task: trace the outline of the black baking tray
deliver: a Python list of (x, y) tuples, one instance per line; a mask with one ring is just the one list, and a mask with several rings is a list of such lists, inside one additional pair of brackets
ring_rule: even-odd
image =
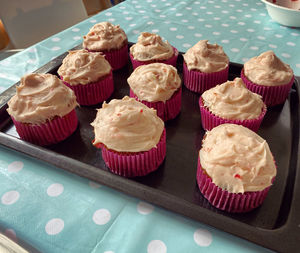
[[(181, 113), (178, 117), (166, 123), (167, 137), (167, 152), (165, 160), (158, 170), (144, 177), (129, 179), (110, 173), (102, 159), (100, 150), (95, 148), (91, 143), (94, 137), (93, 130), (90, 124), (94, 119), (96, 114), (96, 108), (100, 108), (101, 104), (94, 106), (82, 106), (76, 109), (79, 121), (79, 125), (74, 134), (64, 141), (58, 144), (45, 147), (37, 146), (19, 139), (12, 122), (6, 111), (8, 99), (15, 93), (15, 85), (10, 88), (0, 95), (0, 143), (5, 146), (21, 152), (76, 174), (90, 179), (131, 195), (225, 231), (279, 252), (300, 252), (300, 210), (299, 149), (299, 84), (300, 78), (296, 77), (288, 98), (285, 103), (268, 109), (258, 134), (266, 139), (275, 158), (278, 169), (275, 181), (261, 207), (245, 214), (232, 214), (221, 211), (211, 206), (199, 191), (196, 181), (197, 158), (204, 132), (201, 126), (201, 118), (198, 103), (199, 95), (188, 90), (183, 85)], [(129, 95), (129, 87), (127, 83), (127, 79), (133, 70), (129, 61), (127, 66), (120, 70), (114, 72), (115, 90), (110, 99), (121, 98), (125, 95)], [(51, 61), (35, 72), (57, 74), (57, 70), (67, 52)], [(229, 77), (230, 81), (240, 75), (242, 65), (230, 62)], [(177, 65), (178, 73), (182, 73), (183, 57), (180, 53)]]

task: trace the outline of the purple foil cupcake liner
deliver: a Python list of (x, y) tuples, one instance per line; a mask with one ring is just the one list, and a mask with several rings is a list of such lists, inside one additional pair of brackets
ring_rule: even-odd
[(162, 163), (165, 157), (166, 153), (166, 130), (164, 129), (160, 140), (156, 147), (153, 148), (148, 151), (132, 153), (124, 153), (110, 150), (105, 147), (106, 146), (99, 144), (102, 149), (102, 157), (105, 163), (110, 170), (114, 173), (122, 176), (129, 177), (143, 176), (148, 174), (157, 169)]
[(65, 139), (71, 135), (76, 129), (78, 124), (78, 121), (75, 109), (63, 117), (56, 116), (55, 118), (42, 124), (37, 125), (37, 124), (22, 123), (17, 121), (12, 117), (15, 126), (20, 138), (24, 140), (41, 146), (45, 146), (57, 143)]
[[(73, 90), (76, 96), (76, 98), (77, 102), (81, 105), (94, 105), (100, 103), (104, 101), (110, 97), (114, 90), (113, 76), (111, 71), (108, 76), (101, 80), (97, 82), (92, 83), (83, 85), (80, 84), (76, 85), (71, 85), (67, 82), (63, 81), (65, 85), (66, 85)], [(60, 78), (63, 80), (63, 77)]]
[(173, 119), (180, 113), (181, 109), (181, 101), (182, 87), (179, 88), (172, 96), (170, 99), (165, 102), (165, 103), (161, 101), (157, 102), (150, 102), (142, 100), (139, 100), (139, 99), (130, 88), (130, 97), (134, 98), (138, 101), (144, 104), (150, 108), (152, 108), (156, 109), (157, 113), (157, 114), (163, 121), (167, 121), (168, 120)]
[(261, 113), (258, 118), (254, 119), (244, 120), (235, 120), (225, 119), (215, 115), (214, 114), (210, 112), (208, 108), (204, 106), (203, 101), (201, 95), (199, 99), (199, 104), (201, 116), (201, 121), (203, 129), (207, 130), (211, 131), (210, 130), (219, 125), (227, 123), (235, 124), (244, 126), (255, 132), (257, 132), (265, 115), (267, 111), (267, 107), (264, 105), (263, 109)]
[(104, 51), (90, 50), (86, 48), (89, 52), (100, 52), (104, 54), (106, 59), (110, 64), (113, 70), (117, 70), (127, 65), (128, 61), (128, 44), (126, 43), (122, 48), (109, 51)]
[(228, 76), (229, 66), (223, 70), (219, 71), (220, 72), (208, 73), (204, 73), (194, 70), (188, 70), (187, 66), (184, 61), (183, 68), (183, 81), (185, 86), (190, 90), (194, 92), (201, 93), (219, 84), (221, 84), (227, 81), (228, 80)]
[(227, 212), (236, 213), (248, 212), (256, 208), (262, 204), (268, 193), (270, 186), (261, 191), (240, 193), (231, 193), (227, 191), (222, 189), (214, 184), (211, 179), (211, 178), (206, 175), (201, 166), (200, 161), (198, 158), (197, 176), (197, 180), (198, 186), (201, 192), (204, 196), (210, 203), (212, 205), (217, 208)]
[(178, 55), (179, 54), (177, 49), (173, 47), (174, 51), (174, 55), (169, 59), (168, 60), (146, 61), (141, 61), (135, 60), (131, 54), (130, 53), (130, 57), (133, 68), (134, 69), (140, 66), (145, 65), (152, 63), (162, 63), (174, 66), (175, 67), (176, 67)]
[(249, 90), (258, 94), (262, 96), (264, 103), (268, 106), (272, 106), (284, 103), (288, 95), (294, 81), (294, 75), (291, 80), (288, 84), (276, 86), (268, 86), (258, 85), (250, 81), (244, 74), (244, 69), (242, 69), (241, 73), (241, 77), (246, 86)]

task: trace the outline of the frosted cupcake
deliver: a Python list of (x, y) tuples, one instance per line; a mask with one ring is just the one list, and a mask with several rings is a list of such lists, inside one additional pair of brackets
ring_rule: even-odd
[(108, 22), (100, 22), (102, 23), (95, 24), (90, 30), (88, 34), (84, 36), (83, 47), (84, 48), (90, 51), (97, 52), (102, 52), (114, 70), (119, 69), (127, 65), (128, 59), (128, 40), (125, 32), (121, 29), (119, 25), (114, 25)]
[(249, 90), (256, 93), (261, 95), (264, 101), (267, 106), (271, 106), (284, 103), (288, 95), (292, 85), (294, 81), (294, 76), (293, 71), (288, 64), (283, 63), (275, 54), (273, 51), (267, 51), (256, 57), (251, 58), (250, 60), (245, 63), (241, 73), (241, 77)]
[(93, 105), (102, 102), (110, 97), (114, 89), (112, 70), (109, 63), (101, 53), (93, 52), (88, 51), (83, 49), (83, 50), (70, 51), (68, 55), (64, 59), (61, 66), (58, 70), (58, 73), (66, 85), (72, 89), (75, 93), (77, 100), (80, 105)]
[(206, 90), (211, 88), (228, 80), (229, 60), (228, 56), (224, 52), (222, 47), (216, 44), (209, 44), (207, 40), (201, 40), (191, 48), (187, 50), (186, 54), (183, 55), (184, 59), (183, 70), (183, 81), (185, 86), (190, 90), (198, 93), (202, 93)]
[(7, 110), (13, 121), (17, 131), (21, 139), (28, 141), (32, 143), (44, 146), (60, 142), (68, 137), (76, 130), (78, 121), (76, 116), (75, 107), (77, 106), (76, 97), (73, 91), (63, 84), (61, 80), (55, 76), (50, 74), (30, 74), (21, 78), (20, 84), (17, 88), (16, 93), (9, 101)]
[(122, 99), (113, 99), (107, 105), (104, 101), (102, 108), (98, 110), (95, 121), (91, 124), (94, 128), (95, 137), (93, 144), (97, 147), (102, 149), (102, 157), (108, 167), (113, 173), (128, 177), (143, 176), (157, 169), (164, 159), (166, 152), (166, 132), (164, 127), (164, 123), (156, 114), (156, 110), (148, 107), (132, 98), (126, 96)]
[(178, 56), (178, 50), (170, 45), (168, 41), (163, 41), (159, 35), (152, 33), (142, 32), (138, 39), (137, 43), (130, 47), (130, 58), (134, 69), (139, 66), (157, 62), (173, 65), (175, 68)]
[(204, 92), (200, 98), (199, 101), (202, 125), (205, 130), (209, 130), (221, 124), (230, 123), (242, 125), (256, 132), (258, 130), (266, 112), (266, 107), (262, 100), (260, 95), (254, 93), (247, 89), (241, 78), (235, 78), (234, 81), (228, 81), (222, 84), (216, 86)]
[(165, 64), (161, 63), (151, 63), (153, 64), (143, 65), (136, 68), (127, 80), (130, 87), (130, 96), (136, 99), (149, 107), (157, 110), (157, 114), (162, 120), (166, 121), (175, 118), (179, 113), (181, 109), (181, 80), (177, 72), (176, 68), (170, 65)]
[(202, 147), (199, 153), (197, 176), (197, 180), (200, 191), (209, 202), (214, 206), (222, 210), (230, 212), (247, 212), (261, 205), (266, 197), (270, 187), (276, 175), (276, 166), (272, 154), (266, 141), (251, 130), (242, 126), (233, 124), (222, 124), (207, 132), (203, 140)]

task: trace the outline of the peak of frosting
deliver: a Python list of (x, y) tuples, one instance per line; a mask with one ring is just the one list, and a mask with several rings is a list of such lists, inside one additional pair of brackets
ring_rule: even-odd
[(210, 112), (218, 116), (226, 119), (230, 119), (245, 120), (258, 118), (262, 111), (265, 106), (262, 100), (260, 95), (254, 93), (247, 89), (241, 78), (235, 78), (234, 81), (228, 81), (222, 84), (216, 86), (204, 92), (202, 95), (203, 104), (208, 108)]
[(140, 100), (144, 100), (150, 102), (165, 101), (172, 97), (175, 91), (179, 88), (181, 84), (181, 80), (177, 72), (177, 69), (173, 66), (161, 63), (151, 63), (153, 64), (143, 65), (135, 69), (127, 80), (130, 87), (135, 94)]
[(83, 47), (89, 50), (102, 51), (107, 51), (115, 49), (119, 49), (127, 43), (127, 37), (124, 31), (120, 27), (119, 25), (114, 25), (108, 22), (102, 22), (94, 25), (90, 30), (87, 35), (84, 36)]
[(283, 85), (289, 83), (293, 76), (293, 71), (288, 64), (286, 64), (277, 57), (273, 51), (268, 51), (263, 53), (258, 56), (252, 58), (244, 64), (244, 73), (247, 78), (254, 83), (261, 85), (268, 86), (274, 86)]
[(57, 116), (63, 117), (73, 110), (77, 106), (76, 97), (73, 91), (65, 85), (63, 83), (58, 77), (50, 74), (38, 74), (32, 73), (22, 77), (19, 86), (17, 86), (16, 93), (8, 102), (8, 113), (18, 121), (23, 123), (40, 124)]
[(205, 73), (217, 72), (222, 70), (226, 68), (229, 64), (229, 60), (228, 56), (224, 52), (222, 46), (215, 44), (209, 44), (207, 40), (201, 40), (193, 46), (187, 50), (186, 54), (183, 55), (185, 62), (189, 70), (198, 70)]
[(136, 152), (147, 151), (156, 146), (160, 140), (164, 127), (164, 123), (157, 115), (155, 110), (146, 106), (132, 98), (126, 96), (122, 99), (113, 99), (108, 104), (104, 102), (102, 108), (98, 110), (95, 120), (90, 124), (94, 127), (95, 137), (94, 144), (102, 143), (109, 149), (121, 152)]
[(69, 53), (63, 60), (62, 64), (58, 70), (58, 74), (64, 78), (62, 79), (72, 85), (83, 84), (87, 84), (92, 83), (98, 81), (102, 77), (109, 74), (111, 70), (111, 67), (109, 63), (101, 53), (95, 52), (90, 52), (84, 49), (81, 50), (69, 51)]
[(201, 165), (202, 167), (216, 185), (233, 193), (240, 193), (257, 191), (261, 191), (272, 184), (272, 180), (276, 174), (276, 168), (272, 154), (266, 141), (254, 132), (242, 126), (233, 124), (223, 124), (214, 128), (210, 131), (207, 131), (203, 141), (202, 147), (199, 153)]
[(174, 51), (172, 47), (167, 40), (164, 42), (160, 36), (154, 33), (142, 32), (138, 39), (137, 43), (133, 45), (130, 49), (131, 54), (135, 60), (143, 61), (158, 60), (166, 60), (170, 58), (174, 55)]

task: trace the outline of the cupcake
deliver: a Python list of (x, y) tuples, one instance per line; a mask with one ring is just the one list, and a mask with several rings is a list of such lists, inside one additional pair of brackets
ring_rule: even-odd
[(200, 191), (209, 202), (217, 208), (229, 212), (247, 212), (257, 207), (262, 204), (276, 175), (276, 166), (272, 154), (266, 141), (251, 130), (240, 125), (232, 124), (222, 124), (207, 132), (203, 139), (202, 147), (199, 152), (198, 166), (197, 171), (197, 181)]
[(184, 57), (183, 72), (183, 81), (185, 86), (190, 90), (198, 93), (202, 93), (218, 84), (220, 84), (227, 81), (228, 77), (229, 63), (229, 58), (224, 52), (222, 47), (216, 44), (209, 44), (207, 40), (201, 40), (187, 51), (183, 56)]
[(144, 65), (140, 66), (135, 69), (127, 80), (130, 87), (130, 96), (141, 102), (149, 107), (157, 110), (157, 114), (162, 120), (166, 121), (175, 118), (179, 113), (181, 109), (181, 80), (179, 76), (175, 67), (162, 63), (150, 63), (152, 64)]
[(58, 73), (65, 84), (73, 90), (77, 98), (78, 103), (81, 105), (93, 105), (102, 102), (110, 97), (114, 89), (112, 70), (109, 63), (101, 53), (95, 52), (91, 52), (84, 50), (80, 50), (70, 51), (68, 55), (64, 59), (61, 66), (58, 70)]
[(127, 65), (128, 59), (128, 40), (125, 32), (121, 29), (119, 25), (114, 25), (108, 22), (100, 22), (102, 23), (95, 24), (90, 30), (88, 34), (84, 36), (83, 47), (88, 50), (94, 52), (102, 52), (114, 70), (119, 69)]
[(249, 90), (256, 93), (261, 95), (264, 101), (267, 106), (272, 106), (284, 103), (288, 95), (292, 85), (294, 81), (294, 76), (293, 71), (288, 64), (283, 63), (275, 54), (273, 51), (267, 51), (256, 57), (251, 58), (250, 60), (245, 63), (241, 73), (241, 77)]
[(106, 165), (113, 173), (127, 177), (143, 176), (157, 169), (164, 160), (166, 152), (166, 132), (164, 127), (164, 123), (157, 115), (155, 110), (133, 99), (126, 96), (122, 99), (113, 99), (108, 104), (104, 102), (102, 108), (98, 110), (96, 118), (91, 124), (94, 128), (95, 137), (93, 144), (97, 147), (102, 149), (102, 157)]
[(63, 82), (56, 76), (49, 74), (30, 74), (21, 78), (20, 85), (17, 86), (16, 93), (9, 101), (7, 111), (11, 117), (18, 133), (21, 139), (28, 141), (32, 143), (44, 146), (60, 142), (68, 137), (76, 130), (78, 121), (76, 116), (75, 107), (77, 106), (76, 97), (73, 91), (63, 84)]
[(205, 130), (209, 130), (221, 124), (230, 123), (242, 125), (256, 132), (258, 130), (266, 112), (266, 107), (262, 100), (261, 96), (247, 89), (241, 78), (235, 78), (234, 81), (228, 81), (222, 84), (216, 86), (204, 92), (199, 99), (199, 104), (200, 108), (202, 125)]
[(143, 32), (138, 38), (137, 43), (130, 47), (130, 58), (134, 69), (139, 66), (157, 62), (173, 65), (175, 68), (178, 56), (178, 50), (170, 45), (168, 41), (163, 41), (159, 35), (153, 33)]

